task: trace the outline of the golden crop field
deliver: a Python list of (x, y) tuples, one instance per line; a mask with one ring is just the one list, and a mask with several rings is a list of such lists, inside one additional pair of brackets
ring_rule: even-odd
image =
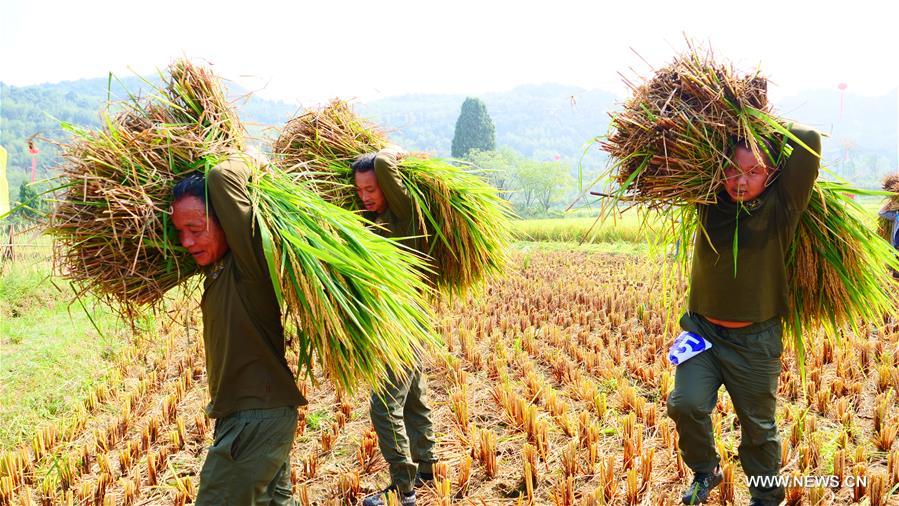
[[(674, 370), (665, 357), (676, 330), (666, 327), (666, 307), (679, 305), (684, 286), (666, 284), (647, 257), (586, 251), (539, 249), (515, 253), (508, 275), (489, 284), (480, 296), (439, 304), (440, 325), (446, 344), (428, 361), (429, 393), (440, 458), (437, 486), (418, 492), (420, 504), (674, 505), (692, 476), (677, 454), (677, 433), (665, 410), (665, 399), (673, 387)], [(200, 320), (192, 302), (185, 301), (159, 318), (156, 332), (131, 346), (120, 364), (114, 380), (91, 393), (75, 416), (37, 427), (28, 443), (0, 457), (0, 504), (187, 504), (196, 494), (199, 472), (215, 425), (202, 414), (207, 398)], [(789, 488), (788, 504), (899, 504), (899, 402), (899, 319), (894, 315), (863, 335), (807, 336), (808, 379), (803, 386), (790, 352), (784, 352), (778, 410), (784, 474), (866, 476), (867, 482), (851, 488)], [(357, 504), (365, 494), (381, 489), (389, 479), (369, 422), (367, 392), (344, 396), (326, 381), (304, 382), (302, 389), (311, 403), (303, 409), (292, 458), (294, 491), (301, 504)], [(741, 432), (730, 400), (723, 389), (712, 417), (726, 480), (711, 496), (712, 504), (746, 504), (749, 495), (736, 457)]]

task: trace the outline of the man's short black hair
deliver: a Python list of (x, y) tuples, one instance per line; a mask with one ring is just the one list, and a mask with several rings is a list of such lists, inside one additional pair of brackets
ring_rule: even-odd
[[(783, 149), (783, 144), (771, 139), (765, 139), (757, 141), (760, 153), (765, 157), (768, 167), (774, 169), (778, 167), (783, 160), (784, 156)], [(734, 136), (731, 140), (731, 145), (730, 154), (733, 155), (738, 147), (752, 152), (749, 142), (745, 138)]]
[(207, 215), (217, 218), (216, 217), (211, 201), (207, 201), (206, 195), (207, 193), (205, 176), (200, 173), (192, 173), (179, 181), (174, 187), (172, 191), (172, 201), (173, 203), (185, 197), (195, 197), (200, 199), (204, 204), (207, 210)]
[(351, 167), (353, 175), (360, 173), (368, 172), (374, 170), (377, 153), (367, 153), (362, 155), (361, 155), (352, 163)]

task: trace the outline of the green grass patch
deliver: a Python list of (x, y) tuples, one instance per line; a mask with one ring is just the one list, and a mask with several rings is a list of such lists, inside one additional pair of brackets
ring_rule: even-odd
[(327, 410), (319, 410), (308, 413), (306, 420), (307, 427), (312, 430), (319, 430), (330, 423), (331, 419), (331, 413)]
[[(636, 210), (626, 211), (616, 219), (610, 218), (604, 221), (597, 221), (597, 217), (600, 213), (600, 209), (579, 209), (567, 213), (562, 217), (516, 220), (512, 222), (513, 237), (519, 242), (544, 242), (596, 244), (609, 243), (616, 244), (613, 250), (623, 248), (617, 243), (646, 243), (648, 230), (641, 230), (641, 219)], [(870, 217), (870, 226), (876, 226), (878, 211), (885, 201), (882, 197), (860, 196), (856, 200)]]
[(77, 303), (71, 304), (73, 292), (64, 281), (51, 282), (49, 261), (21, 262), (8, 266), (0, 279), (0, 449), (9, 449), (26, 442), (29, 437), (49, 422), (60, 424), (80, 406), (91, 390), (106, 379), (108, 371), (114, 367), (128, 331), (109, 310), (89, 299), (84, 301), (90, 316)]
[(513, 235), (517, 240), (534, 242), (541, 241), (585, 243), (645, 242), (645, 235), (640, 231), (637, 213), (627, 213), (621, 219), (598, 222), (595, 217), (534, 219), (513, 221)]

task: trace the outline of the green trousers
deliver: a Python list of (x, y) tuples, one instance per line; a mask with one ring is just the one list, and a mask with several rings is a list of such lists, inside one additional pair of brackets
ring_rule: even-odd
[(199, 506), (210, 505), (222, 506), (275, 505), (293, 505), (289, 457), (297, 426), (297, 410), (293, 406), (284, 408), (245, 410), (233, 413), (216, 421), (213, 445), (209, 449), (200, 476), (199, 489), (195, 504)]
[(383, 393), (372, 395), (370, 405), (371, 420), (377, 434), (380, 450), (389, 467), (392, 483), (402, 492), (412, 491), (417, 471), (432, 473), (432, 464), (437, 461), (433, 452), (436, 444), (430, 417), (430, 409), (425, 401), (426, 380), (420, 366), (412, 370), (404, 379), (390, 373)]
[[(681, 328), (699, 335), (712, 343), (712, 348), (681, 363), (676, 369), (674, 389), (668, 398), (667, 413), (676, 423), (681, 454), (685, 463), (695, 473), (710, 473), (719, 463), (719, 456), (715, 448), (712, 424), (710, 415), (716, 405), (719, 387), (723, 384), (729, 393), (742, 430), (739, 457), (746, 476), (776, 476), (780, 470), (780, 440), (775, 420), (777, 386), (781, 367), (780, 356), (782, 352), (782, 324), (779, 318), (737, 329), (730, 329), (714, 325), (700, 315), (688, 313), (681, 318)], [(752, 498), (775, 502), (783, 500), (785, 491), (780, 487), (765, 489), (750, 487)]]

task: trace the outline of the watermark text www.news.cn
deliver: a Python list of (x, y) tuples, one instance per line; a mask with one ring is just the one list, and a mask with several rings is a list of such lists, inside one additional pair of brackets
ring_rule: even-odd
[(814, 476), (808, 475), (788, 476), (776, 475), (774, 476), (752, 476), (746, 477), (746, 482), (749, 487), (767, 488), (775, 487), (794, 488), (814, 488), (818, 487), (833, 488), (852, 488), (856, 486), (860, 486), (867, 487), (867, 476), (857, 476), (849, 475), (845, 476), (829, 475)]

